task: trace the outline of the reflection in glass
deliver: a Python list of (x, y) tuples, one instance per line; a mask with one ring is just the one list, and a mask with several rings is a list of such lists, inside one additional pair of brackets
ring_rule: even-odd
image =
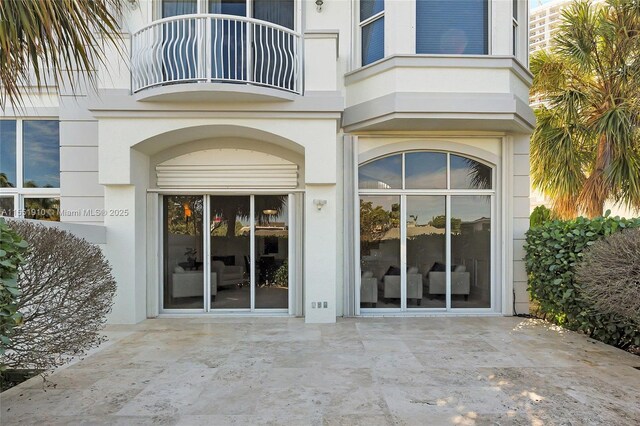
[[(210, 214), (212, 293), (211, 307), (215, 309), (235, 309), (251, 307), (251, 292), (249, 272), (250, 250), (250, 196), (210, 196), (210, 203), (211, 209)], [(212, 282), (215, 273), (215, 288)], [(212, 288), (216, 289), (215, 295)]]
[(363, 165), (359, 167), (359, 189), (402, 189), (402, 155), (395, 155), (379, 159)]
[(445, 153), (431, 152), (414, 152), (405, 154), (405, 181), (406, 189), (447, 189), (447, 159)]
[(459, 0), (453, 1), (431, 0), (416, 0), (416, 53), (423, 54), (488, 54), (488, 0)]
[(360, 201), (360, 225), (361, 287), (360, 297), (361, 307), (396, 308), (401, 307), (400, 296), (400, 196), (361, 196)]
[(286, 309), (288, 305), (288, 239), (289, 235), (288, 222), (288, 197), (284, 195), (255, 195), (255, 277), (256, 281), (255, 290), (255, 309), (274, 308)]
[(492, 168), (472, 159), (455, 155), (450, 155), (451, 189), (492, 189)]
[(49, 221), (60, 221), (60, 200), (57, 198), (24, 198), (24, 218), (31, 219)]
[(60, 172), (59, 124), (58, 120), (27, 120), (23, 121), (24, 188), (59, 188)]
[(163, 244), (164, 256), (164, 276), (163, 307), (167, 309), (203, 309), (204, 302), (203, 240), (202, 236), (203, 218), (203, 196), (165, 196), (163, 204), (164, 218), (163, 228), (164, 238)]
[(15, 187), (16, 185), (16, 120), (0, 120), (0, 188)]
[(445, 239), (446, 225), (446, 196), (407, 196), (407, 221), (406, 225), (407, 247), (407, 307), (422, 308), (446, 308), (446, 243)]
[(385, 38), (384, 29), (384, 17), (379, 17), (377, 19), (362, 26), (361, 35), (362, 40), (361, 57), (362, 66), (364, 66), (374, 62), (384, 57), (384, 42)]
[(360, 0), (360, 20), (361, 22), (371, 17), (384, 10), (384, 0)]
[(12, 196), (8, 197), (0, 197), (0, 216), (10, 217), (14, 217), (14, 198), (15, 197)]
[(162, 0), (162, 16), (163, 18), (182, 15), (193, 14), (197, 13), (197, 0)]
[(490, 281), (491, 257), (491, 196), (451, 196), (451, 213), (452, 217), (451, 236), (452, 276), (451, 280), (452, 292), (452, 308), (491, 308), (491, 285)]

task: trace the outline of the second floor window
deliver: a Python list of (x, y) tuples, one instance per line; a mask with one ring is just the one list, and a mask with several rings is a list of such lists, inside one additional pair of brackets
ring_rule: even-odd
[(163, 0), (161, 13), (163, 18), (182, 15), (201, 13), (220, 14), (238, 16), (245, 16), (276, 24), (290, 29), (294, 29), (294, 0), (254, 0), (248, 3), (248, 0), (210, 0), (203, 2), (196, 0)]
[(449, 1), (435, 0), (416, 0), (416, 54), (476, 54), (480, 55), (488, 54), (488, 0), (453, 0)]
[(364, 66), (383, 58), (385, 53), (384, 48), (384, 0), (360, 0), (360, 18), (361, 40), (361, 65)]

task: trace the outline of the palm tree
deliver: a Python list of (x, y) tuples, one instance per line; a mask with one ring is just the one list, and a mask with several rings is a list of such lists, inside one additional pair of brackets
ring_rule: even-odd
[(5, 108), (7, 101), (15, 106), (23, 105), (22, 91), (23, 86), (36, 87), (40, 90), (47, 84), (53, 83), (56, 87), (64, 80), (69, 81), (71, 90), (75, 88), (73, 83), (79, 77), (90, 83), (95, 84), (95, 73), (91, 72), (105, 58), (105, 49), (110, 43), (120, 48), (119, 21), (122, 9), (122, 0), (1, 0), (0, 8), (0, 107)]
[(555, 214), (568, 219), (582, 212), (592, 218), (602, 214), (605, 201), (609, 199), (632, 208), (640, 207), (640, 36), (640, 0), (608, 0), (603, 6), (582, 0), (575, 2), (564, 10), (561, 23), (550, 50), (536, 52), (531, 59), (531, 68), (534, 78), (531, 94), (534, 99), (542, 100), (542, 105), (536, 110), (537, 126), (531, 139), (531, 172), (533, 186), (552, 199)]

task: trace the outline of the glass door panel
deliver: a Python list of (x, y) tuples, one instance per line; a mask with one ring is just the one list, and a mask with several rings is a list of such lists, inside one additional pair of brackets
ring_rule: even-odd
[[(162, 52), (163, 56), (163, 77), (167, 80), (173, 81), (178, 80), (189, 80), (197, 78), (198, 59), (197, 32), (196, 20), (177, 20), (164, 23), (161, 28), (163, 32)], [(198, 0), (162, 0), (162, 18), (185, 15), (198, 14)]]
[(400, 217), (400, 196), (361, 196), (360, 201), (360, 243), (361, 281), (360, 302), (361, 308), (401, 308)]
[[(234, 80), (243, 81), (247, 80), (246, 71), (247, 23), (230, 19), (221, 20), (217, 19), (212, 22), (212, 33), (211, 50), (212, 60), (210, 77), (214, 79)], [(238, 16), (247, 16), (246, 0), (209, 0), (208, 5), (208, 13)]]
[(211, 300), (210, 305), (212, 309), (251, 309), (251, 290), (249, 268), (251, 254), (250, 245), (251, 228), (250, 217), (250, 196), (210, 196), (210, 224)]
[(451, 196), (451, 257), (452, 261), (451, 270), (451, 308), (491, 308), (491, 196)]
[(163, 209), (164, 213), (163, 234), (163, 249), (164, 255), (163, 270), (164, 274), (163, 291), (163, 308), (168, 309), (204, 309), (204, 303), (203, 240), (202, 236), (203, 222), (203, 196), (164, 196)]
[(255, 305), (255, 309), (276, 308), (284, 309), (288, 308), (288, 288), (289, 284), (288, 273), (289, 224), (288, 195), (255, 195)]
[(407, 282), (407, 308), (446, 308), (446, 196), (407, 196), (406, 230)]

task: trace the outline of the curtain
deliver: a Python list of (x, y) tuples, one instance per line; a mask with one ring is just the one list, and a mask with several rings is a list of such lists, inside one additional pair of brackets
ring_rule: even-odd
[(193, 14), (197, 13), (197, 0), (162, 0), (162, 17), (164, 18), (188, 14)]
[(273, 23), (290, 29), (294, 29), (294, 0), (254, 0), (253, 7), (253, 17), (257, 19)]

